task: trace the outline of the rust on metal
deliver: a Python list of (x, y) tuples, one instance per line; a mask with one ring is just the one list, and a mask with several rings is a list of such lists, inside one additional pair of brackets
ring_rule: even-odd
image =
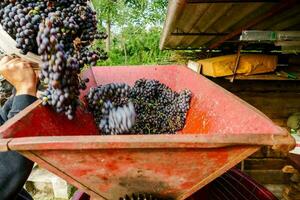
[[(187, 68), (182, 66), (132, 66), (128, 67), (97, 67), (87, 70), (83, 76), (91, 79), (87, 89), (81, 93), (81, 99), (92, 86), (114, 82), (124, 82), (132, 86), (136, 80), (141, 78), (156, 79), (169, 86), (174, 90), (179, 91), (187, 88), (191, 90), (193, 94), (185, 128), (176, 135), (142, 135), (120, 136), (104, 136), (99, 133), (92, 116), (82, 106), (78, 111), (74, 121), (70, 121), (63, 115), (58, 115), (46, 107), (41, 106), (39, 100), (20, 113), (0, 128), (0, 133), (3, 138), (14, 138), (8, 143), (9, 150), (16, 150), (23, 154), (46, 169), (61, 177), (71, 184), (79, 188), (97, 199), (117, 199), (126, 194), (143, 192), (156, 194), (162, 197), (171, 197), (175, 199), (184, 199), (216, 178), (256, 151), (264, 145), (289, 149), (295, 144), (294, 140), (288, 135), (286, 130), (277, 126), (261, 112), (209, 80)], [(0, 140), (3, 144), (7, 144), (4, 140)]]
[(100, 196), (97, 192), (93, 191), (89, 188), (81, 183), (75, 178), (70, 176), (66, 173), (60, 170), (61, 169), (57, 167), (59, 166), (54, 166), (46, 160), (38, 155), (33, 151), (20, 151), (20, 153), (29, 159), (37, 163), (42, 167), (57, 175), (65, 180), (70, 184), (84, 191), (91, 196), (94, 196), (101, 200), (104, 200), (104, 198)]
[(248, 156), (258, 150), (258, 147), (242, 147), (240, 146), (208, 150), (202, 149), (133, 149), (129, 150), (123, 149), (101, 150), (57, 150), (33, 151), (36, 157), (31, 159), (38, 163), (42, 163), (41, 166), (58, 175), (77, 187), (89, 194), (97, 195), (106, 199), (116, 199), (129, 193), (149, 193), (158, 194), (162, 197), (171, 197), (175, 199), (185, 199), (179, 197), (191, 194), (234, 166), (238, 162), (246, 156)]
[(98, 133), (98, 129), (94, 123), (93, 117), (86, 111), (82, 108), (78, 109), (77, 114), (77, 118), (73, 121), (67, 120), (63, 114), (59, 115), (47, 107), (42, 106), (40, 100), (38, 100), (26, 108), (12, 119), (8, 120), (5, 124), (0, 127), (0, 137), (5, 138), (14, 138), (28, 136), (55, 136), (78, 135), (94, 135)]
[(241, 135), (231, 134), (222, 135), (218, 134), (209, 135), (201, 134), (156, 135), (134, 135), (136, 136), (128, 135), (106, 136), (61, 136), (39, 137), (19, 138), (10, 140), (9, 149), (14, 150), (56, 150), (101, 149), (123, 149), (164, 148), (201, 148), (205, 149), (226, 147), (230, 146), (249, 145), (258, 146), (265, 145), (272, 146), (273, 149), (280, 150), (287, 152), (293, 149), (295, 145), (293, 137), (287, 133), (286, 135), (254, 134), (245, 134)]

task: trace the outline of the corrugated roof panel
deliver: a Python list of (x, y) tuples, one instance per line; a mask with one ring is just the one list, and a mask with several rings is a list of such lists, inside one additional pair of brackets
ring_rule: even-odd
[(206, 47), (217, 44), (224, 39), (224, 35), (228, 34), (238, 37), (239, 31), (244, 30), (241, 28), (264, 30), (300, 30), (299, 23), (300, 25), (300, 1), (294, 0), (284, 0), (279, 3), (272, 2), (264, 3), (260, 2), (244, 3), (238, 3), (226, 0), (229, 3), (189, 3), (185, 0), (169, 0), (169, 5), (167, 17), (161, 40), (161, 48), (185, 48), (190, 47), (195, 48)]

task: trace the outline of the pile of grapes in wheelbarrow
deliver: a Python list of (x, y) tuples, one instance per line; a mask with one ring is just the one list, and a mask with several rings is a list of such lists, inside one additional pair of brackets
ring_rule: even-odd
[[(86, 69), (90, 66), (95, 66), (99, 60), (107, 60), (107, 55), (102, 48), (95, 47), (94, 43), (107, 37), (105, 33), (98, 31), (97, 15), (88, 0), (1, 0), (0, 5), (0, 34), (8, 34), (15, 43), (16, 54), (25, 59), (30, 52), (39, 56), (40, 85), (43, 90), (40, 96), (43, 105), (50, 109), (40, 106), (40, 102), (36, 103), (16, 118), (19, 120), (12, 119), (6, 127), (1, 127), (0, 133), (11, 140), (0, 140), (0, 147), (6, 150), (17, 150), (39, 164), (69, 181), (86, 192), (102, 199), (118, 199), (129, 191), (142, 193), (131, 196), (126, 196), (122, 199), (155, 199), (156, 194), (163, 197), (172, 197), (176, 199), (185, 199), (257, 150), (261, 145), (289, 146), (293, 143), (285, 132), (256, 110), (204, 78), (184, 67), (179, 66), (149, 67), (106, 67)], [(88, 124), (92, 115), (100, 131), (93, 131), (95, 123)], [(21, 130), (27, 125), (40, 127), (36, 129)], [(74, 121), (79, 122), (79, 116), (85, 116), (84, 122), (75, 125)], [(50, 117), (41, 122), (38, 115)], [(49, 127), (41, 126), (41, 123), (50, 123)], [(73, 129), (82, 125), (81, 132)], [(248, 139), (254, 135), (261, 140)], [(22, 137), (34, 136), (28, 141)], [(79, 75), (85, 69), (84, 76)], [(58, 121), (64, 117), (64, 123)], [(89, 80), (92, 76), (96, 80)], [(57, 113), (53, 118), (53, 111)], [(85, 115), (87, 110), (91, 114)], [(240, 119), (238, 123), (233, 119)], [(70, 144), (70, 140), (77, 144)]]
[(179, 93), (173, 91), (167, 86), (155, 80), (140, 79), (136, 81), (132, 89), (129, 85), (122, 83), (114, 83), (91, 88), (90, 91), (86, 97), (89, 109), (93, 112), (101, 133), (106, 134), (151, 134), (174, 133), (184, 128), (187, 113), (189, 109), (189, 105), (191, 97), (191, 92), (188, 90), (184, 90)]

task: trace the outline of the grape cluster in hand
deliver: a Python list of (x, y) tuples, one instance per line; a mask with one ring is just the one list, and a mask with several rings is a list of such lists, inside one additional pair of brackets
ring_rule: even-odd
[(88, 5), (87, 0), (5, 0), (0, 2), (0, 22), (4, 29), (16, 42), (16, 46), (23, 55), (32, 52), (41, 56), (42, 64), (40, 78), (47, 87), (46, 91), (42, 95), (43, 104), (52, 106), (57, 113), (64, 113), (69, 119), (73, 119), (76, 109), (79, 104), (78, 97), (81, 89), (85, 89), (85, 80), (80, 80), (78, 74), (85, 65), (95, 65), (99, 59), (106, 59), (107, 55), (102, 49), (90, 50), (90, 46), (95, 39), (106, 39), (106, 33), (98, 32), (96, 14)]
[(89, 109), (93, 112), (96, 122), (103, 134), (170, 134), (183, 129), (186, 119), (187, 113), (190, 107), (191, 93), (189, 90), (184, 90), (179, 93), (174, 92), (167, 86), (156, 80), (151, 80), (141, 79), (136, 81), (135, 85), (131, 88), (125, 84), (110, 84), (93, 88), (91, 88), (89, 93), (86, 97)]
[(113, 83), (105, 85), (96, 87), (90, 89), (90, 91), (86, 97), (88, 104), (89, 110), (93, 112), (97, 125), (98, 123), (99, 128), (103, 134), (108, 134), (112, 135), (119, 134), (124, 134), (128, 133), (131, 128), (135, 123), (136, 113), (132, 102), (128, 98), (130, 90), (130, 86), (126, 84), (122, 83)]

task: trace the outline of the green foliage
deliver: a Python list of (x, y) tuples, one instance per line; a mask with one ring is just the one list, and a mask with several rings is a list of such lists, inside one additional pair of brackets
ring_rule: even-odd
[[(100, 27), (107, 28), (107, 23), (111, 23), (111, 37), (110, 50), (108, 54), (110, 58), (106, 61), (98, 63), (100, 65), (129, 65), (152, 64), (167, 64), (172, 52), (170, 51), (159, 51), (159, 43), (163, 25), (165, 19), (167, 4), (167, 0), (94, 0), (93, 3), (95, 8), (98, 13), (99, 21), (101, 21)], [(100, 43), (96, 45), (105, 45)]]
[(126, 7), (124, 3), (124, 0), (92, 0), (92, 2), (97, 13), (98, 19), (100, 23), (99, 26), (103, 28), (104, 27), (105, 27), (107, 23), (111, 23), (112, 26), (119, 27), (126, 22), (128, 17), (126, 14)]
[(131, 27), (129, 27), (125, 29), (124, 28), (121, 34), (116, 36), (113, 40), (111, 51), (109, 53), (109, 60), (99, 63), (101, 65), (121, 65), (125, 64), (127, 65), (150, 64), (163, 64), (167, 63), (170, 55), (170, 51), (163, 51), (165, 52), (159, 50), (159, 42), (161, 30), (158, 28), (152, 28), (148, 31), (144, 29), (140, 28), (135, 28), (135, 31), (133, 32)]

